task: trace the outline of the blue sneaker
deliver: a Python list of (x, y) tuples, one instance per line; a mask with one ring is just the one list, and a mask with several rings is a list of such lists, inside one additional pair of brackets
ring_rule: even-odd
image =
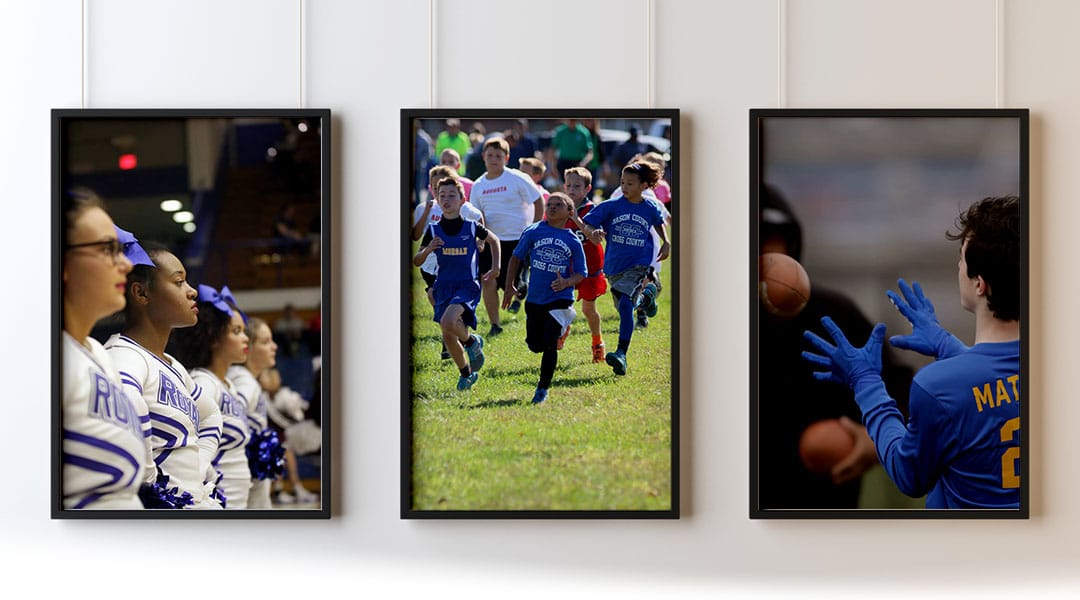
[(478, 373), (473, 372), (468, 376), (460, 376), (457, 385), (457, 390), (462, 391), (467, 390), (472, 387), (478, 378)]
[(537, 388), (534, 395), (532, 399), (532, 404), (541, 404), (547, 399), (549, 389)]
[(657, 286), (653, 283), (649, 283), (645, 285), (642, 294), (641, 306), (648, 317), (655, 317), (658, 311), (658, 306), (656, 302), (656, 297), (658, 293)]
[(485, 356), (482, 350), (484, 342), (483, 338), (475, 334), (470, 335), (474, 340), (473, 345), (465, 348), (469, 362), (470, 369), (474, 372), (479, 371), (485, 363)]
[(606, 363), (613, 368), (613, 372), (617, 375), (625, 375), (627, 371), (627, 362), (625, 353), (620, 350), (614, 352), (608, 353), (605, 358)]
[(521, 306), (521, 302), (519, 299), (515, 298), (512, 302), (508, 308), (508, 311), (515, 314), (519, 312)]

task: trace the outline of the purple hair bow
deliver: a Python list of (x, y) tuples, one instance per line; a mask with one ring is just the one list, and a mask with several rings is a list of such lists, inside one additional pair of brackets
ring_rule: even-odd
[(230, 316), (232, 315), (232, 309), (223, 295), (210, 286), (200, 284), (198, 287), (198, 301), (207, 302), (211, 304), (220, 311)]
[(232, 304), (232, 306), (235, 306), (239, 312), (245, 325), (247, 324), (248, 319), (246, 315), (243, 311), (239, 310), (239, 304), (236, 300), (228, 286), (223, 286), (220, 292), (221, 297)]
[(121, 243), (125, 257), (134, 265), (141, 264), (156, 268), (155, 264), (138, 242), (136, 238), (133, 234), (114, 225), (118, 240)]
[[(235, 298), (227, 286), (223, 286), (220, 292), (209, 286), (202, 284), (198, 285), (198, 300), (211, 303), (218, 310), (232, 317), (233, 307), (238, 305)], [(237, 308), (245, 324), (247, 323), (247, 318), (245, 314)]]

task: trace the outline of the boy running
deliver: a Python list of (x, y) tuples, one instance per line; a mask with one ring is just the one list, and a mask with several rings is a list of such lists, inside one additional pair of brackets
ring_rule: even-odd
[(500, 246), (498, 237), (479, 223), (462, 219), (460, 210), (464, 202), (464, 192), (460, 182), (453, 178), (440, 180), (436, 193), (443, 218), (428, 227), (422, 242), (422, 247), (413, 258), (413, 264), (420, 267), (432, 252), (437, 255), (438, 271), (432, 290), (434, 305), (434, 320), (440, 324), (444, 343), (460, 373), (457, 390), (467, 390), (475, 383), (485, 359), (482, 349), (484, 340), (468, 330), (476, 327), (475, 310), (482, 294), (478, 277), (478, 240), (483, 240), (492, 253), (492, 267), (481, 279), (486, 282), (499, 275)]
[(547, 220), (533, 224), (524, 230), (508, 263), (506, 285), (502, 306), (508, 307), (517, 294), (514, 280), (523, 262), (531, 263), (525, 307), (526, 319), (526, 343), (533, 353), (543, 353), (538, 384), (532, 402), (538, 405), (546, 400), (557, 362), (559, 340), (565, 335), (574, 316), (573, 305), (573, 287), (586, 277), (586, 259), (581, 243), (573, 232), (564, 228), (573, 210), (573, 201), (564, 193), (554, 193), (549, 197), (546, 208)]
[(597, 363), (604, 362), (606, 353), (601, 328), (601, 318), (596, 306), (596, 299), (607, 292), (607, 281), (602, 270), (604, 266), (604, 247), (591, 241), (581, 233), (578, 223), (595, 205), (587, 198), (591, 189), (592, 176), (590, 171), (583, 167), (574, 167), (564, 171), (564, 186), (566, 194), (574, 202), (575, 210), (565, 227), (576, 232), (583, 245), (587, 266), (586, 278), (577, 285), (578, 299), (582, 301), (582, 308), (592, 336), (592, 362)]

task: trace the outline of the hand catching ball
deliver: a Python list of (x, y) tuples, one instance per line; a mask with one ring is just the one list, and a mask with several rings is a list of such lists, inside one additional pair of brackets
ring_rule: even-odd
[(856, 441), (850, 432), (844, 428), (839, 419), (824, 419), (811, 424), (802, 433), (799, 442), (799, 453), (801, 461), (808, 470), (819, 475), (828, 475), (837, 463), (848, 456), (854, 450)]
[(789, 319), (799, 314), (806, 305), (810, 297), (810, 281), (807, 273), (800, 263), (790, 256), (780, 253), (765, 253), (759, 257), (759, 293), (763, 307), (769, 314), (784, 319)]

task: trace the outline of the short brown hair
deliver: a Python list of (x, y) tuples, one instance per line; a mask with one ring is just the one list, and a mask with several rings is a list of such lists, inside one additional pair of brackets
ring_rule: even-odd
[(496, 136), (485, 141), (482, 147), (482, 152), (486, 152), (490, 146), (498, 146), (502, 150), (504, 154), (509, 155), (510, 148), (508, 142), (504, 138)]
[(461, 199), (465, 200), (465, 194), (463, 185), (457, 177), (450, 177), (441, 179), (435, 191), (438, 195), (438, 190), (443, 187), (452, 185), (456, 188)]
[(553, 200), (558, 200), (563, 202), (566, 206), (569, 211), (574, 211), (574, 203), (570, 197), (564, 193), (560, 192), (554, 192), (547, 198), (546, 203), (549, 203)]
[(573, 167), (569, 168), (564, 171), (564, 182), (568, 176), (576, 176), (582, 179), (588, 187), (592, 185), (592, 174), (588, 169), (578, 166), (580, 167)]
[(537, 175), (543, 175), (546, 171), (546, 166), (544, 162), (538, 159), (531, 157), (524, 157), (520, 159), (521, 171), (527, 167), (532, 174)]
[(429, 170), (429, 181), (434, 181), (438, 177), (439, 179), (447, 177), (451, 177), (458, 178), (458, 173), (454, 168), (447, 165), (436, 165)]

